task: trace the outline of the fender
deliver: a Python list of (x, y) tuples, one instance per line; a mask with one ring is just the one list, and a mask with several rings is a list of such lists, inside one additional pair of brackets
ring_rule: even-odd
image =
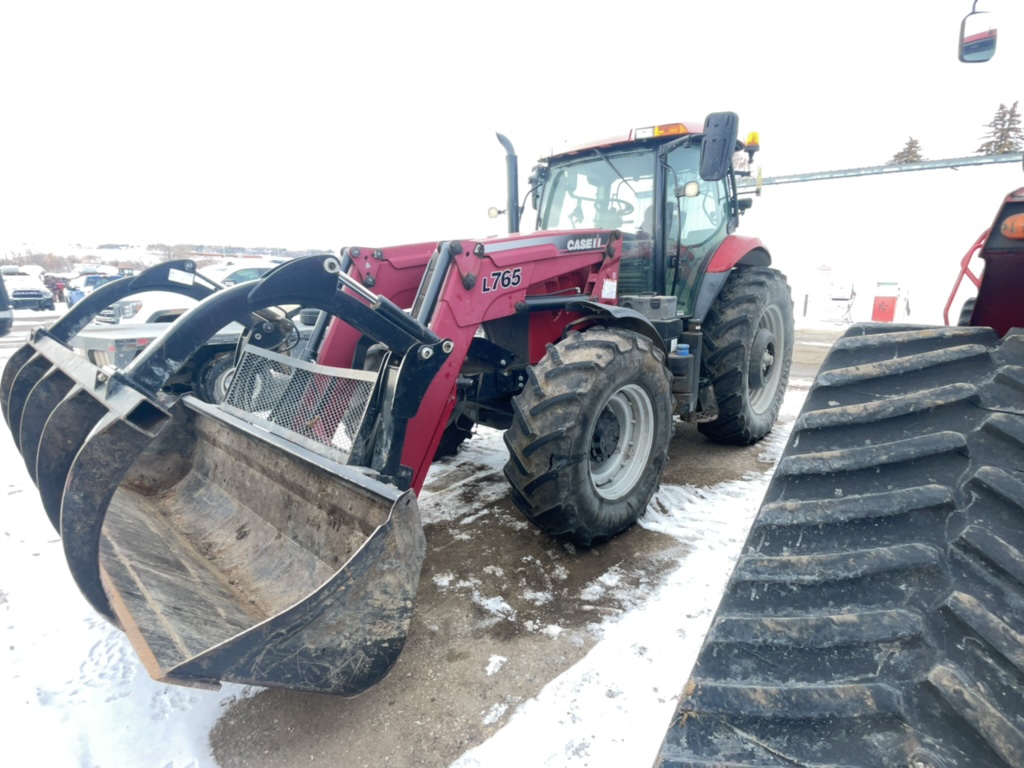
[(1021, 278), (1021, 263), (1024, 258), (1024, 240), (1020, 239), (1017, 229), (1024, 215), (1024, 187), (1006, 196), (998, 212), (981, 249), (980, 256), (985, 263), (970, 326), (990, 326), (1003, 338), (1010, 329), (1021, 325), (1020, 295)]
[(770, 254), (759, 238), (734, 235), (729, 235), (716, 250), (710, 261), (706, 271), (710, 273), (728, 272), (737, 265), (754, 266), (771, 266)]
[(595, 319), (609, 326), (622, 328), (639, 334), (651, 339), (664, 354), (669, 354), (664, 340), (648, 317), (630, 308), (601, 304), (591, 301), (581, 300), (568, 302), (566, 306), (567, 310), (584, 315), (566, 326), (565, 332), (576, 330), (582, 325), (591, 325)]
[(771, 262), (770, 254), (759, 238), (729, 235), (714, 253), (699, 286), (693, 314), (691, 321), (702, 322), (707, 313), (734, 267), (751, 266), (770, 266)]

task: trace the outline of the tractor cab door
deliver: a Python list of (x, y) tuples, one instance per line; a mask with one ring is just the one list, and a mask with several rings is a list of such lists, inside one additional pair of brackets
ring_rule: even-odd
[(713, 181), (702, 179), (699, 173), (700, 146), (685, 145), (674, 148), (666, 157), (665, 170), (665, 224), (663, 228), (666, 259), (666, 292), (676, 296), (679, 315), (688, 316), (693, 314), (699, 284), (711, 257), (729, 233), (729, 196), (726, 178)]

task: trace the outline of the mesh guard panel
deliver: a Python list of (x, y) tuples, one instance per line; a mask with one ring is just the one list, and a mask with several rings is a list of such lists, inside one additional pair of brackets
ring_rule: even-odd
[(236, 369), (222, 407), (227, 412), (337, 461), (343, 464), (347, 462), (371, 397), (377, 377), (377, 373), (358, 370), (326, 367), (254, 347), (247, 347)]

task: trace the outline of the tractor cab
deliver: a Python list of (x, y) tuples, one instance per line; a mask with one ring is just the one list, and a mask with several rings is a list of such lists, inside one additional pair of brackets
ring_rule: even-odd
[[(747, 207), (740, 205), (731, 161), (717, 179), (702, 178), (700, 171), (703, 125), (676, 123), (632, 130), (627, 136), (587, 145), (549, 157), (535, 167), (531, 180), (533, 206), (538, 210), (537, 230), (620, 230), (624, 236), (618, 295), (656, 294), (677, 296), (677, 311), (684, 316), (692, 315), (700, 277), (713, 253), (738, 224), (738, 214)], [(746, 145), (737, 142), (737, 148), (756, 152), (756, 144)]]

